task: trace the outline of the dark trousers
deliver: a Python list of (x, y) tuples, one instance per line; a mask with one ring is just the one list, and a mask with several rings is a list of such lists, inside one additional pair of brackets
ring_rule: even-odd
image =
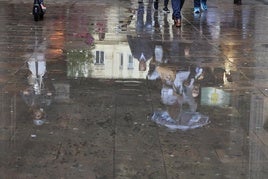
[[(167, 7), (169, 2), (169, 0), (164, 0), (164, 7)], [(154, 3), (158, 5), (159, 0), (155, 0)]]
[(172, 14), (173, 19), (181, 19), (181, 10), (183, 6), (184, 2), (184, 0), (174, 0), (170, 1), (172, 2), (173, 16)]
[(164, 0), (164, 7), (167, 7), (168, 5), (169, 0)]
[(201, 3), (201, 2), (206, 4), (207, 0), (194, 0), (194, 7), (200, 7)]

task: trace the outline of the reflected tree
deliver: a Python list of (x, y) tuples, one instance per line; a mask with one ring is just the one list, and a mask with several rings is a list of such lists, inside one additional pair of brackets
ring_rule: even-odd
[(92, 45), (90, 50), (77, 50), (77, 49), (67, 52), (68, 65), (67, 74), (68, 77), (76, 77), (74, 78), (83, 77), (90, 77), (92, 73), (93, 69), (94, 60), (94, 56), (92, 53), (91, 49), (93, 49)]

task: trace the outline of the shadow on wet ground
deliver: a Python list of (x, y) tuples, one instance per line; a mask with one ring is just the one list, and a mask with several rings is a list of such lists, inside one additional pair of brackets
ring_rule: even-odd
[(268, 176), (267, 167), (268, 107), (268, 71), (267, 58), (268, 50), (267, 17), (268, 7), (261, 1), (242, 0), (242, 5), (234, 5), (232, 1), (208, 1), (208, 10), (194, 15), (192, 1), (185, 2), (181, 29), (174, 27), (171, 13), (162, 12), (163, 4), (159, 1), (159, 10), (154, 9), (154, 3), (148, 0), (138, 4), (138, 0), (120, 1), (56, 1), (46, 0), (47, 11), (43, 20), (35, 22), (32, 15), (32, 4), (26, 1), (19, 2), (0, 0), (0, 7), (0, 130), (0, 178), (77, 178), (104, 179), (149, 178), (153, 179), (202, 178), (242, 178), (262, 179)]

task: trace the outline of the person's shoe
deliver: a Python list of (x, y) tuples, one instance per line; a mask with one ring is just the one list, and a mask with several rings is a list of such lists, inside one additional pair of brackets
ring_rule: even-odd
[(199, 12), (200, 14), (200, 8), (198, 7), (194, 7), (194, 13), (198, 14)]
[(170, 13), (170, 10), (166, 7), (164, 7), (163, 10), (165, 13)]
[(46, 10), (46, 8), (44, 4), (42, 3), (40, 4), (43, 11), (44, 13)]
[(241, 5), (242, 4), (241, 0), (234, 0), (234, 4)]
[(181, 20), (179, 19), (174, 19), (174, 25), (177, 27), (181, 27)]
[(208, 10), (207, 9), (207, 5), (206, 4), (202, 2), (201, 5), (201, 9), (204, 11)]

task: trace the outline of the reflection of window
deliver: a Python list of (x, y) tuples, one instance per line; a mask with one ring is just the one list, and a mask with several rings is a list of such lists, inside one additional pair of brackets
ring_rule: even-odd
[(123, 53), (120, 53), (119, 58), (120, 56), (120, 69), (123, 69), (123, 59), (124, 61), (123, 57)]
[(96, 51), (96, 57), (95, 61), (96, 59), (95, 64), (104, 64), (104, 51)]
[(128, 69), (134, 69), (134, 66), (133, 59), (132, 55), (129, 55), (128, 58)]

